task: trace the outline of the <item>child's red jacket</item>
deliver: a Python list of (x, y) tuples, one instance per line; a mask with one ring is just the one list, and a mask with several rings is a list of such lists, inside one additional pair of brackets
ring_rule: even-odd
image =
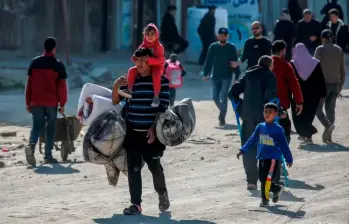
[[(147, 25), (147, 27), (150, 26), (154, 28), (155, 29), (156, 39), (155, 41), (150, 43), (151, 42), (146, 41), (145, 35), (143, 41), (143, 43), (138, 47), (140, 48), (142, 47), (152, 49), (154, 52), (154, 56), (156, 57), (148, 57), (148, 64), (152, 66), (162, 66), (162, 68), (164, 68), (165, 62), (164, 52), (164, 48), (162, 44), (160, 43), (159, 38), (159, 33), (158, 29), (155, 24), (150, 23), (150, 24)], [(132, 59), (134, 62), (133, 56)]]

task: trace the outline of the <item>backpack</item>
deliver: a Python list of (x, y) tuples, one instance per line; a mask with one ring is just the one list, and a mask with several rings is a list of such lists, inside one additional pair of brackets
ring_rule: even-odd
[(179, 60), (173, 63), (169, 59), (165, 61), (168, 65), (166, 69), (165, 74), (166, 77), (169, 81), (169, 87), (174, 89), (177, 88), (181, 87), (183, 82), (182, 75), (182, 71)]

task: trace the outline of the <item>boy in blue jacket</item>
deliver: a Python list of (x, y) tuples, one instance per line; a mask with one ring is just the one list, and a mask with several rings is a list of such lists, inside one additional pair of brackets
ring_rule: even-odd
[[(257, 151), (257, 158), (259, 161), (259, 179), (261, 183), (261, 193), (262, 201), (260, 205), (262, 207), (268, 206), (270, 201), (266, 199), (265, 192), (265, 187), (272, 160), (276, 160), (274, 170), (272, 174), (270, 192), (274, 193), (272, 199), (273, 203), (277, 203), (279, 201), (280, 195), (282, 191), (282, 185), (274, 180), (280, 180), (280, 177), (276, 177), (276, 171), (279, 167), (282, 156), (282, 154), (285, 158), (288, 167), (292, 167), (293, 159), (289, 146), (285, 137), (283, 128), (274, 122), (275, 117), (278, 115), (278, 108), (276, 104), (272, 103), (267, 103), (264, 107), (264, 116), (265, 122), (259, 124), (254, 131), (252, 135), (243, 147), (242, 147), (237, 155), (238, 160), (241, 155), (245, 155), (249, 152), (247, 151), (258, 142)], [(278, 171), (278, 175), (281, 175)]]

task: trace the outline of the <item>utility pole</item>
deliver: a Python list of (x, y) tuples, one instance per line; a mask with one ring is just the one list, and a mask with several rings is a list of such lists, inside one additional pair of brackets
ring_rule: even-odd
[(71, 38), (70, 25), (70, 18), (68, 8), (68, 4), (67, 0), (61, 0), (62, 9), (64, 22), (65, 38), (65, 56), (66, 62), (69, 66), (71, 64), (70, 55), (70, 42)]

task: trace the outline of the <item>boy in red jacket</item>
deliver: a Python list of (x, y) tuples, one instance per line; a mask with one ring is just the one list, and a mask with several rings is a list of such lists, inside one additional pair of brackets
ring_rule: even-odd
[[(148, 63), (151, 67), (152, 77), (153, 81), (154, 95), (153, 101), (151, 105), (153, 107), (157, 107), (160, 105), (160, 101), (159, 96), (161, 88), (161, 77), (163, 73), (165, 62), (164, 52), (164, 48), (159, 41), (159, 32), (155, 24), (150, 23), (146, 26), (144, 30), (144, 38), (143, 42), (139, 47), (147, 48), (152, 49), (154, 53), (154, 57), (148, 57)], [(138, 74), (136, 67), (132, 67), (128, 72), (128, 92), (131, 93), (132, 91), (133, 85)]]

